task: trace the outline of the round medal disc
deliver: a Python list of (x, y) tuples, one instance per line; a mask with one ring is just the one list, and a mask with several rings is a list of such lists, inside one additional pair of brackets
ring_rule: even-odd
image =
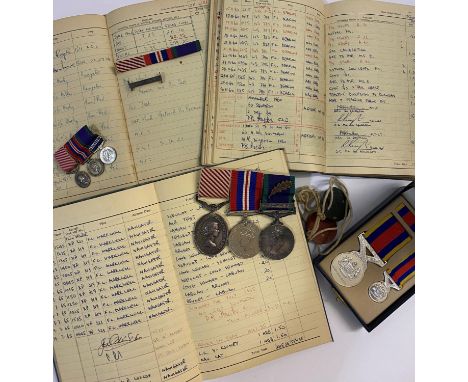
[(105, 147), (100, 151), (100, 158), (102, 162), (106, 164), (110, 164), (114, 162), (116, 159), (117, 154), (115, 149), (109, 146)]
[(360, 257), (358, 252), (352, 251), (338, 254), (333, 260), (331, 264), (331, 274), (335, 281), (340, 285), (346, 287), (352, 287), (358, 285), (362, 281), (367, 265)]
[(231, 252), (237, 257), (245, 259), (250, 258), (254, 256), (260, 252), (259, 240), (260, 234), (260, 229), (252, 222), (248, 220), (243, 220), (231, 229), (229, 234), (228, 241), (228, 245)]
[(194, 232), (194, 244), (200, 253), (210, 256), (214, 256), (221, 252), (226, 245), (227, 239), (228, 228), (227, 224), (221, 216), (215, 213), (210, 213), (203, 216), (196, 222)]
[(77, 171), (75, 174), (75, 181), (78, 186), (82, 188), (86, 188), (90, 185), (91, 181), (89, 174), (83, 171)]
[(260, 248), (264, 256), (273, 260), (280, 260), (286, 258), (293, 250), (295, 243), (294, 235), (290, 229), (280, 223), (274, 223), (263, 230), (260, 234)]
[(100, 176), (104, 171), (104, 164), (101, 160), (97, 159), (90, 159), (87, 163), (87, 169), (91, 176)]
[(381, 303), (381, 302), (385, 301), (388, 295), (388, 290), (385, 285), (384, 282), (380, 281), (372, 284), (369, 288), (368, 292), (371, 299), (373, 301), (377, 303)]

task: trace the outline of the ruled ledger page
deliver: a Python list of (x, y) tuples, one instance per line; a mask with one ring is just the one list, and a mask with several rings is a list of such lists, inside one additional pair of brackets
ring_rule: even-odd
[(117, 80), (114, 73), (112, 55), (105, 17), (97, 15), (87, 15), (66, 18), (54, 22), (53, 39), (53, 148), (54, 152), (62, 146), (85, 124), (105, 138), (107, 144), (115, 148), (119, 159), (110, 165), (106, 165), (105, 171), (100, 177), (93, 177), (90, 187), (83, 189), (76, 185), (73, 175), (64, 173), (54, 159), (53, 164), (53, 201), (56, 206), (134, 185), (137, 180), (127, 133), (125, 119), (121, 103)]
[(150, 382), (171, 381), (201, 381), (197, 352), (193, 342), (185, 311), (183, 298), (179, 290), (177, 277), (173, 265), (173, 257), (162, 219), (162, 212), (152, 184), (54, 209), (54, 260), (53, 264), (54, 290), (54, 357), (61, 382), (117, 382), (140, 381)]
[(326, 144), (327, 172), (335, 173), (404, 176), (414, 176), (415, 73), (415, 31), (414, 7), (368, 0), (349, 0), (326, 5), (327, 100), (326, 131), (327, 135)]
[[(200, 363), (200, 369), (205, 379), (234, 373), (293, 352), (328, 342), (332, 340), (299, 215), (292, 215), (281, 219), (294, 233), (295, 245), (293, 252), (285, 259), (279, 261), (269, 260), (260, 255), (245, 260), (234, 257), (227, 247), (215, 257), (209, 257), (198, 253), (192, 241), (194, 223), (208, 211), (201, 209), (194, 198), (198, 185), (198, 171), (155, 183), (156, 190), (169, 238), (171, 242), (175, 265)], [(288, 174), (287, 164), (282, 149), (228, 163), (220, 167), (253, 169), (273, 173)], [(258, 215), (251, 217), (262, 230), (273, 221), (269, 218)], [(226, 216), (224, 209), (218, 211), (226, 220), (230, 228), (240, 221), (240, 217)]]
[[(207, 0), (160, 0), (128, 6), (111, 12), (106, 16), (114, 61), (141, 55), (196, 40), (200, 40), (202, 51), (175, 59), (122, 73), (117, 74), (129, 135), (133, 150), (138, 180), (143, 182), (169, 176), (199, 167), (199, 160), (201, 149), (208, 25), (209, 12)], [(156, 76), (161, 73), (163, 77), (163, 83), (155, 83), (130, 90), (128, 83)]]
[(204, 156), (204, 163), (220, 163), (232, 158), (240, 158), (271, 149), (285, 148), (290, 170), (324, 171), (325, 167), (325, 30), (324, 4), (318, 0), (224, 0), (211, 2), (212, 9), (223, 9), (221, 22), (212, 18), (211, 24), (219, 23), (221, 33), (211, 32), (212, 45), (219, 41), (219, 49), (210, 49), (210, 59), (216, 66), (215, 79), (210, 82), (211, 92), (217, 92), (217, 98), (210, 100), (209, 111), (206, 120), (205, 140), (209, 141), (209, 154)]

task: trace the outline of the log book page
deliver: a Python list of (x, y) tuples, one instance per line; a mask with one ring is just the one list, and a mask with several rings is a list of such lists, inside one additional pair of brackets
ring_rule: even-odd
[[(123, 104), (139, 182), (144, 182), (199, 167), (202, 131), (208, 24), (209, 14), (207, 0), (160, 0), (134, 5), (115, 10), (106, 16), (114, 58), (116, 61), (152, 52), (196, 40), (200, 40), (202, 51), (175, 59), (122, 73), (117, 74)], [(163, 77), (163, 83), (155, 83), (130, 90), (128, 83), (156, 76), (161, 73)]]
[(197, 354), (189, 329), (182, 296), (179, 290), (171, 252), (154, 187), (150, 184), (125, 191), (54, 209), (54, 357), (61, 382), (132, 382), (136, 381), (155, 382), (165, 381), (184, 382), (201, 380)]
[[(291, 215), (281, 220), (293, 231), (295, 238), (295, 249), (285, 260), (271, 261), (259, 255), (245, 260), (234, 257), (226, 248), (214, 258), (199, 254), (192, 241), (193, 229), (196, 220), (206, 213), (193, 198), (198, 186), (198, 171), (156, 183), (156, 190), (172, 247), (176, 267), (195, 344), (198, 350), (200, 368), (204, 378), (213, 378), (242, 370), (296, 351), (331, 341), (331, 336), (302, 228), (299, 215)], [(229, 163), (221, 167), (254, 169), (275, 173), (289, 173), (282, 149)], [(251, 217), (262, 229), (271, 223), (272, 219), (260, 215)], [(230, 228), (240, 221), (241, 217), (225, 216), (225, 209), (217, 211), (224, 216)]]
[(117, 82), (113, 68), (112, 52), (110, 47), (106, 23), (104, 16), (90, 15), (63, 19), (54, 22), (53, 49), (53, 136), (54, 140), (53, 145), (54, 152), (85, 124), (105, 138), (106, 143), (116, 148), (118, 155), (118, 160), (107, 167), (100, 177), (93, 178), (90, 186), (85, 189), (76, 186), (73, 175), (65, 174), (54, 160), (53, 164), (54, 194), (54, 205), (60, 205), (136, 184), (136, 176)]
[(415, 48), (414, 7), (373, 1), (354, 0), (333, 3), (326, 6), (327, 22), (327, 103), (326, 130), (327, 172), (353, 174), (408, 176), (414, 175), (414, 110)]
[(301, 0), (223, 0), (222, 8), (213, 0), (212, 5), (222, 10), (221, 31), (218, 37), (214, 31), (211, 36), (211, 44), (216, 44), (219, 36), (221, 49), (210, 51), (218, 57), (209, 59), (217, 64), (216, 80), (212, 81), (212, 88), (208, 90), (217, 92), (217, 98), (211, 101), (211, 110), (205, 121), (207, 125), (205, 136), (211, 143), (208, 147), (210, 154), (204, 157), (206, 163), (220, 163), (232, 158), (246, 157), (254, 153), (280, 148), (285, 148), (290, 170), (324, 170), (325, 160), (325, 54), (324, 50), (325, 32), (324, 5), (318, 0), (311, 1)]

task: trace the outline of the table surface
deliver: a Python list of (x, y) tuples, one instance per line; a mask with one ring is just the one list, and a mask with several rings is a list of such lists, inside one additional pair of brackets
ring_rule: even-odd
[[(396, 380), (400, 382), (414, 381), (415, 369), (415, 296), (412, 297), (371, 333), (367, 332), (344, 303), (338, 300), (330, 285), (318, 271), (316, 273), (334, 342), (301, 351), (232, 375), (211, 380), (217, 382), (238, 382), (251, 381), (274, 382), (280, 381), (311, 382), (391, 382)], [(348, 177), (339, 177), (348, 188), (353, 208), (353, 222), (359, 220), (397, 189), (408, 184), (408, 181), (400, 180)], [(105, 14), (114, 9), (127, 5), (142, 2), (141, 0), (80, 0), (75, 2), (68, 0), (54, 0), (54, 19), (81, 14)], [(321, 174), (293, 173), (296, 177), (297, 186), (312, 185), (320, 189), (326, 189), (329, 177)], [(414, 5), (414, 1), (401, 1), (394, 2)], [(54, 369), (53, 382), (58, 381)]]

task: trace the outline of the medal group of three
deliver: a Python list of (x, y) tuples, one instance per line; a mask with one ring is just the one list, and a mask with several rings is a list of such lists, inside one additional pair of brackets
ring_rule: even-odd
[[(266, 258), (274, 260), (282, 260), (292, 252), (295, 243), (293, 232), (280, 221), (282, 217), (295, 213), (294, 197), (295, 187), (295, 180), (294, 176), (263, 173), (258, 171), (221, 169), (217, 168), (205, 168), (201, 170), (197, 200), (203, 208), (207, 209), (209, 213), (203, 216), (195, 223), (194, 236), (194, 242), (200, 253), (210, 256), (214, 256), (220, 253), (227, 244), (234, 256), (245, 259), (253, 257), (261, 252)], [(228, 204), (228, 215), (241, 217), (241, 221), (228, 232), (228, 226), (226, 222), (216, 211)], [(249, 217), (256, 214), (263, 214), (273, 218), (273, 222), (262, 231)], [(207, 203), (206, 199), (223, 199), (219, 204)]]

